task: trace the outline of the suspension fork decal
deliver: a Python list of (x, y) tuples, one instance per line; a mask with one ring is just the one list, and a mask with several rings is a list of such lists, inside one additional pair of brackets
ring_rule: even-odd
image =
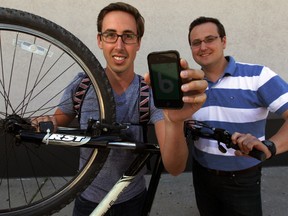
[(54, 134), (47, 133), (43, 139), (42, 142), (46, 144), (61, 145), (78, 146), (84, 145), (90, 141), (91, 137), (87, 136), (82, 136), (62, 134), (52, 133)]

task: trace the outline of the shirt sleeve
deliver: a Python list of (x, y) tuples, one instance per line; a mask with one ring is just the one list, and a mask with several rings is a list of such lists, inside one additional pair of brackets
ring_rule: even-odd
[(288, 85), (280, 76), (275, 73), (270, 69), (266, 67), (264, 67), (260, 76), (260, 80), (259, 82), (261, 85), (258, 90), (258, 92), (264, 104), (268, 109), (269, 111), (277, 114), (280, 115), (288, 109)]
[(150, 102), (150, 119), (149, 123), (155, 124), (156, 122), (164, 119), (163, 112), (163, 110), (161, 109), (159, 109), (155, 107), (153, 97), (151, 87), (150, 89), (150, 100), (149, 98)]
[(65, 89), (60, 101), (58, 108), (60, 108), (62, 112), (69, 114), (75, 114), (73, 99), (76, 89), (79, 84), (85, 75), (84, 73), (78, 73), (73, 79), (70, 83)]

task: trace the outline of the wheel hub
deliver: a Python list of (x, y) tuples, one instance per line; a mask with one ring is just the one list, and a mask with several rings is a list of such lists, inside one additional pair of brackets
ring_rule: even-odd
[(17, 134), (22, 128), (23, 130), (23, 125), (27, 125), (28, 124), (27, 121), (26, 121), (18, 115), (14, 114), (10, 115), (4, 120), (1, 120), (0, 127), (4, 129), (4, 132), (9, 133)]

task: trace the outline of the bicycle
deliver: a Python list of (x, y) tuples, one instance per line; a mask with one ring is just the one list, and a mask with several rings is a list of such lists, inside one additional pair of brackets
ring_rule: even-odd
[[(133, 151), (138, 155), (119, 181), (94, 211), (92, 215), (103, 215), (109, 208), (125, 188), (133, 179), (137, 172), (142, 169), (150, 158), (156, 155), (156, 164), (153, 169), (150, 183), (148, 189), (148, 195), (142, 215), (149, 215), (163, 167), (158, 144), (134, 142), (121, 135), (121, 131), (127, 128), (130, 124), (117, 124), (115, 120), (115, 105), (111, 87), (102, 67), (91, 51), (78, 39), (65, 29), (46, 19), (36, 15), (14, 9), (0, 8), (0, 99), (5, 102), (0, 104), (0, 133), (1, 144), (0, 156), (1, 160), (0, 169), (0, 216), (17, 215), (49, 215), (58, 211), (70, 202), (87, 187), (99, 172), (104, 164), (111, 148), (120, 148)], [(59, 104), (61, 95), (72, 79), (79, 71), (83, 71), (90, 79), (99, 103), (100, 119), (88, 121), (88, 128), (81, 129), (77, 123), (71, 126), (58, 128), (54, 133), (47, 123), (42, 131), (38, 132), (31, 125), (30, 119), (38, 116), (52, 115)], [(93, 149), (83, 168), (79, 169), (78, 160), (71, 160), (71, 158), (79, 159), (79, 146)], [(193, 137), (202, 135), (193, 130), (189, 130)], [(14, 198), (16, 194), (23, 197), (20, 203)], [(12, 187), (21, 188), (21, 191), (17, 191)]]
[[(42, 17), (22, 11), (6, 8), (0, 8), (0, 95), (1, 99), (0, 112), (1, 149), (0, 154), (2, 161), (0, 165), (0, 184), (1, 188), (0, 205), (0, 215), (49, 215), (55, 213), (73, 200), (75, 196), (85, 189), (95, 177), (101, 169), (110, 151), (106, 146), (116, 148), (135, 149), (139, 146), (126, 140), (118, 133), (129, 126), (115, 123), (115, 105), (111, 88), (108, 80), (101, 65), (91, 51), (78, 39), (68, 31), (54, 23)], [(89, 77), (99, 102), (100, 119), (89, 124), (89, 129), (80, 129), (77, 123), (69, 128), (58, 128), (57, 135), (51, 131), (37, 132), (31, 126), (30, 119), (39, 116), (52, 115), (58, 105), (61, 95), (72, 79), (82, 70)], [(126, 176), (132, 176), (140, 170), (152, 156), (156, 155), (157, 164), (152, 172), (151, 185), (148, 190), (149, 198), (146, 205), (151, 205), (154, 196), (151, 190), (156, 192), (158, 177), (163, 169), (158, 145), (152, 144), (145, 144), (146, 151), (139, 154), (138, 158), (126, 172)], [(92, 153), (83, 167), (78, 170), (78, 161), (70, 158), (79, 158), (78, 146), (83, 144), (93, 149)], [(131, 182), (133, 178), (124, 176), (122, 183)], [(24, 198), (20, 203), (15, 198), (15, 194)], [(12, 191), (14, 186), (22, 189), (18, 192)], [(59, 141), (52, 141), (50, 135)], [(102, 136), (91, 135), (95, 133)], [(99, 146), (94, 146), (94, 141)], [(42, 142), (45, 136), (46, 142)], [(146, 207), (147, 211), (151, 207)]]

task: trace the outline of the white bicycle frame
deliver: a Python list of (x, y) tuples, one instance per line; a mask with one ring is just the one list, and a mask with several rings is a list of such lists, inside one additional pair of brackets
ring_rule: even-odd
[(91, 216), (103, 216), (110, 208), (119, 197), (122, 193), (130, 184), (133, 180), (134, 180), (135, 176), (127, 176), (123, 175), (117, 182), (105, 197), (99, 204), (95, 209), (90, 215)]

